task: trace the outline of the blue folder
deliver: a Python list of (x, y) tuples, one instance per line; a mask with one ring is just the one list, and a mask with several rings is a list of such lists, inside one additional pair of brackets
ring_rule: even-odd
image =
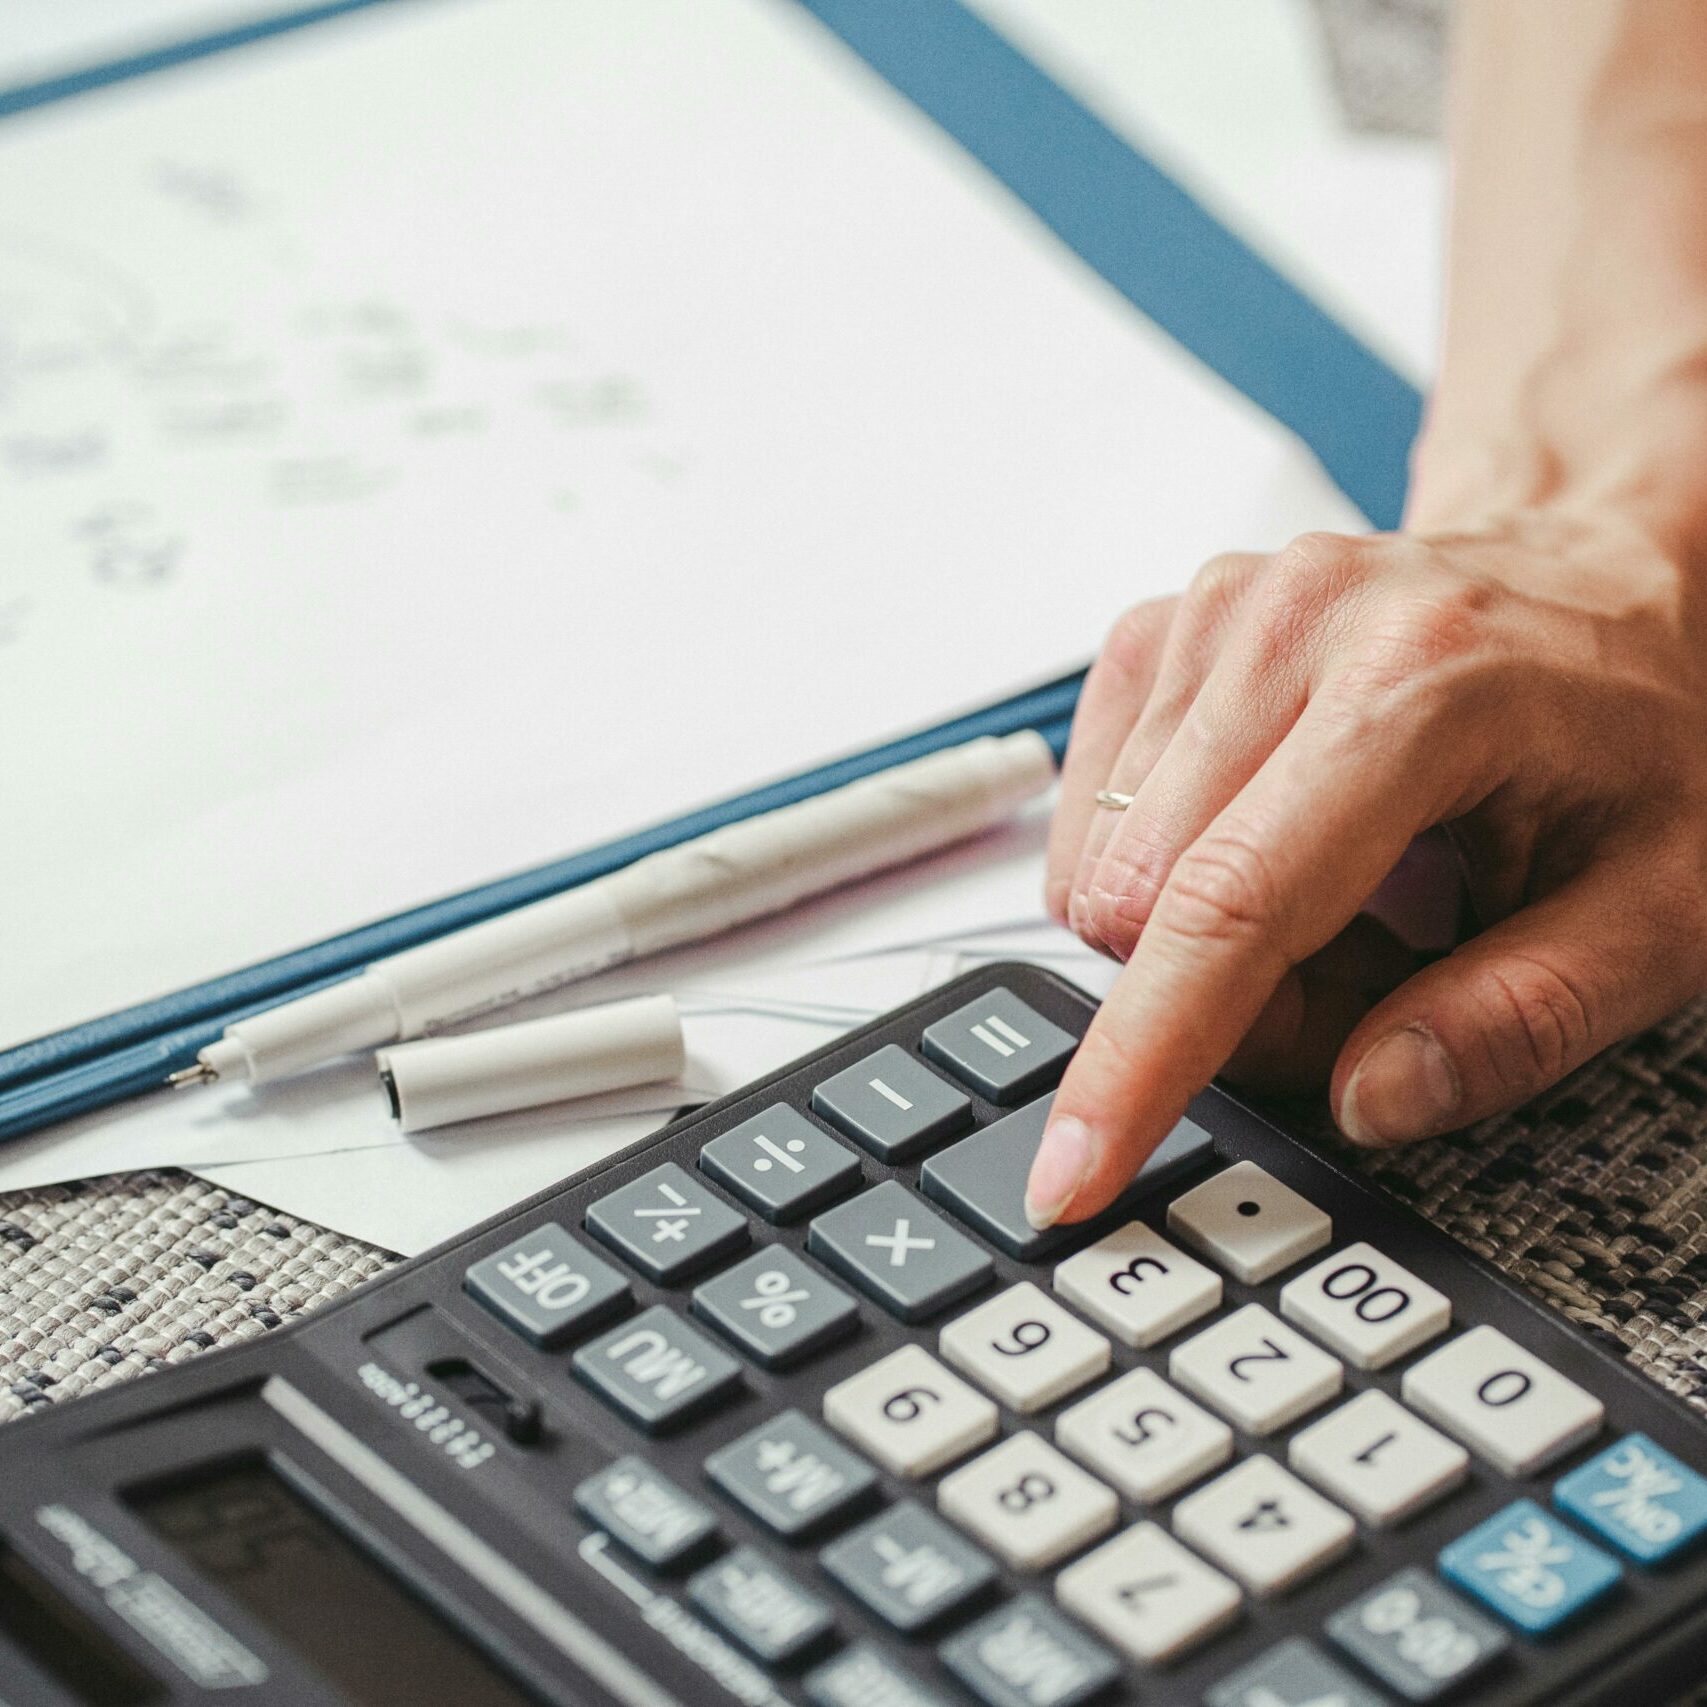
[[(1179, 344), (1295, 434), (1375, 527), (1396, 527), (1402, 509), (1408, 451), (1421, 417), (1417, 391), (1161, 171), (957, 0), (787, 0), (811, 12), (1001, 182), (1067, 247)], [(467, 891), (0, 1053), (0, 1138), (14, 1136), (157, 1085), (238, 1017), (353, 974), (375, 959), (618, 869), (645, 854), (978, 735), (1037, 727), (1062, 751), (1081, 677), (1076, 675), (579, 854)], [(0, 94), (0, 117), (363, 9), (407, 0), (336, 0)]]

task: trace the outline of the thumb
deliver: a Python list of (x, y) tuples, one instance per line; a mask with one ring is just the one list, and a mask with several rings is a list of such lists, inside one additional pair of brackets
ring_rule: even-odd
[(1703, 987), (1701, 936), (1689, 936), (1657, 873), (1659, 860), (1650, 844), (1645, 856), (1605, 862), (1473, 939), (1404, 983), (1365, 1017), (1338, 1055), (1331, 1094), (1339, 1126), (1351, 1141), (1369, 1147), (1390, 1146), (1456, 1129), (1517, 1106), (1547, 1088), (1600, 1050), (1664, 1017)]

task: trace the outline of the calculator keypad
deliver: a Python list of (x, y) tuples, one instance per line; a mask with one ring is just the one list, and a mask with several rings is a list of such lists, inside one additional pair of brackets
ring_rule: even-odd
[(1205, 1699), (1206, 1707), (1386, 1707), (1382, 1698), (1306, 1639), (1294, 1637), (1283, 1641), (1211, 1689)]
[(1660, 1565), (1690, 1550), (1707, 1537), (1707, 1478), (1664, 1450), (1644, 1434), (1631, 1434), (1559, 1480), (1554, 1489), (1555, 1503), (1570, 1516), (1629, 1557), (1645, 1565)]
[[(1032, 1228), (1024, 1213), (1025, 1186), (1054, 1100), (1052, 1095), (1020, 1109), (924, 1161), (920, 1178), (923, 1191), (1008, 1255), (1023, 1260), (1034, 1260), (1074, 1237), (1070, 1224), (1040, 1230)], [(1121, 1201), (1126, 1204), (1148, 1195), (1198, 1167), (1212, 1151), (1211, 1139), (1195, 1123), (1182, 1119), (1148, 1159)]]
[(1076, 1707), (1103, 1692), (1119, 1675), (1119, 1661), (1036, 1595), (1024, 1595), (985, 1617), (941, 1646), (942, 1661), (984, 1707)]
[(1332, 1221), (1323, 1211), (1252, 1162), (1240, 1161), (1172, 1201), (1167, 1218), (1170, 1230), (1247, 1285), (1266, 1281), (1328, 1244), (1332, 1236)]
[(1055, 1303), (1033, 1283), (1022, 1282), (950, 1322), (940, 1331), (939, 1348), (942, 1357), (1010, 1408), (1026, 1413), (1044, 1408), (1101, 1376), (1111, 1363), (1109, 1341)]
[(804, 1536), (831, 1523), (838, 1515), (861, 1506), (876, 1487), (876, 1476), (870, 1467), (797, 1410), (789, 1409), (708, 1457), (704, 1469), (712, 1482), (772, 1533), (789, 1538)]
[(852, 1298), (785, 1248), (766, 1247), (698, 1287), (692, 1293), (692, 1309), (746, 1355), (769, 1370), (794, 1365), (855, 1331), (859, 1314)]
[(1492, 1326), (1482, 1325), (1463, 1333), (1406, 1370), (1401, 1387), (1405, 1401), (1510, 1477), (1527, 1476), (1560, 1458), (1598, 1432), (1605, 1416), (1601, 1401), (1554, 1370)]
[(671, 1284), (709, 1267), (749, 1242), (747, 1221), (674, 1162), (668, 1162), (596, 1202), (587, 1210), (586, 1227), (638, 1271), (658, 1283)]
[(964, 1130), (974, 1122), (970, 1099), (902, 1048), (891, 1044), (817, 1085), (812, 1096), (813, 1110), (884, 1162), (899, 1163)]
[(997, 1572), (991, 1560), (917, 1502), (907, 1501), (894, 1506), (824, 1549), (819, 1560), (826, 1572), (892, 1628), (908, 1633), (925, 1627), (977, 1597), (995, 1584)]
[(1260, 1595), (1278, 1594), (1328, 1566), (1353, 1545), (1356, 1525), (1344, 1511), (1320, 1496), (1266, 1455), (1248, 1457), (1203, 1488), (1184, 1497), (1173, 1510), (1175, 1532)]
[(655, 1569), (670, 1570), (704, 1551), (717, 1532), (713, 1512), (637, 1456), (622, 1457), (582, 1483), (575, 1491), (575, 1504), (582, 1514)]
[(816, 1707), (949, 1707), (948, 1697), (925, 1686), (874, 1644), (860, 1643), (848, 1648), (806, 1676), (804, 1687), (808, 1700)]
[(1310, 1332), (1353, 1365), (1362, 1369), (1382, 1369), (1444, 1333), (1452, 1321), (1450, 1301), (1441, 1293), (1366, 1243), (1355, 1243), (1339, 1251), (1288, 1283), (1280, 1293), (1280, 1314)]
[(923, 1477), (963, 1457), (995, 1437), (999, 1422), (997, 1408), (991, 1401), (949, 1371), (919, 1345), (909, 1344), (828, 1390), (823, 1398), (823, 1415), (830, 1424), (894, 1474), (912, 1478)]
[(1123, 1344), (1140, 1349), (1154, 1345), (1216, 1309), (1224, 1296), (1221, 1276), (1182, 1251), (1141, 1222), (1132, 1222), (1060, 1263), (1054, 1271), (1053, 1288)]
[(1056, 1442), (1132, 1499), (1147, 1504), (1159, 1502), (1225, 1464), (1233, 1452), (1233, 1433), (1227, 1424), (1186, 1398), (1150, 1369), (1134, 1369), (1107, 1387), (1063, 1412), (1056, 1423)]
[(1429, 1703), (1451, 1694), (1509, 1649), (1510, 1641), (1497, 1626), (1423, 1571), (1414, 1567), (1403, 1570), (1330, 1616), (1326, 1627), (1331, 1638), (1346, 1653), (1407, 1702)]
[(714, 1624), (754, 1658), (771, 1665), (790, 1666), (822, 1644), (834, 1627), (830, 1606), (778, 1569), (756, 1548), (740, 1547), (698, 1573), (688, 1585), (689, 1598)]
[(1344, 1370), (1338, 1361), (1299, 1335), (1259, 1304), (1248, 1304), (1176, 1347), (1169, 1359), (1169, 1373), (1174, 1382), (1247, 1431), (1254, 1434), (1270, 1434), (1327, 1402), (1341, 1391)]
[(1133, 1659), (1143, 1663), (1169, 1662), (1207, 1639), (1238, 1617), (1243, 1599), (1237, 1586), (1227, 1577), (1208, 1566), (1153, 1522), (1138, 1524), (1061, 1571), (1055, 1583), (1059, 1603)]
[(628, 1282), (608, 1264), (585, 1249), (559, 1223), (547, 1222), (468, 1268), (464, 1282), (465, 1289), (526, 1340), (542, 1349), (555, 1349), (582, 1332), (619, 1313), (631, 1296)]
[(575, 1373), (615, 1409), (645, 1431), (656, 1434), (674, 1428), (732, 1394), (741, 1384), (739, 1365), (672, 1312), (656, 1305), (612, 1329), (577, 1352), (572, 1360)]
[[(1213, 1170), (1209, 1135), (1186, 1120), (1107, 1219), (1038, 1236), (1023, 1222), (1023, 1189), (1071, 1038), (1000, 987), (765, 1106), (712, 1139), (592, 1199), (581, 1225), (613, 1255), (601, 1259), (559, 1221), (545, 1221), (468, 1267), (464, 1289), (496, 1320), (542, 1353), (556, 1351), (622, 1422), (659, 1436), (743, 1399), (679, 1484), (638, 1454), (620, 1456), (573, 1489), (574, 1507), (730, 1643), (824, 1707), (1077, 1707), (1135, 1666), (1139, 1700), (1174, 1699), (1150, 1668), (1189, 1667), (1189, 1697), (1211, 1707), (1363, 1707), (1457, 1697), (1508, 1654), (1631, 1606), (1618, 1585), (1707, 1541), (1707, 1478), (1639, 1433), (1586, 1453), (1554, 1483), (1500, 1491), (1500, 1478), (1536, 1477), (1590, 1442), (1605, 1422), (1601, 1400), (1485, 1322), (1451, 1336), (1453, 1302), (1373, 1239), (1333, 1245), (1333, 1219), (1282, 1179), (1247, 1160)], [(1284, 1621), (1319, 1597), (1252, 1606), (1321, 1577), (1342, 1587), (1292, 1635)], [(1392, 1525), (1426, 1532), (1429, 1568), (1392, 1571)], [(1237, 1662), (1200, 1669), (1221, 1643)], [(810, 1385), (819, 1357), (839, 1378)], [(826, 1124), (886, 1164), (857, 1156)]]
[(1033, 1570), (1045, 1568), (1111, 1529), (1118, 1519), (1118, 1502), (1113, 1492), (1032, 1431), (1011, 1435), (972, 1462), (948, 1474), (937, 1487), (941, 1510), (1015, 1568)]
[(1292, 1436), (1288, 1453), (1290, 1466), (1372, 1526), (1395, 1524), (1443, 1497), (1464, 1480), (1470, 1457), (1463, 1447), (1439, 1433), (1385, 1393), (1372, 1388)]
[(1440, 1553), (1439, 1568), (1444, 1576), (1523, 1633), (1539, 1637), (1576, 1618), (1617, 1585), (1622, 1574), (1615, 1560), (1529, 1499), (1516, 1501), (1449, 1545)]
[(791, 1223), (856, 1188), (862, 1179), (858, 1158), (800, 1112), (781, 1102), (746, 1121), (705, 1146), (700, 1153), (700, 1169), (772, 1223)]
[(955, 1078), (996, 1104), (1013, 1104), (1043, 1088), (1058, 1077), (1078, 1044), (1075, 1037), (1041, 1016), (1011, 992), (998, 987), (924, 1029), (920, 1043), (926, 1057), (943, 1065)]
[(808, 1238), (809, 1251), (901, 1320), (917, 1323), (987, 1285), (994, 1272), (990, 1257), (898, 1183), (889, 1180), (812, 1220)]

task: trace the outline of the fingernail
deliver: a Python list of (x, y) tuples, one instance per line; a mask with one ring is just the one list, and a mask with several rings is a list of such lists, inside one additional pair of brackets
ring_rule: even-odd
[(1026, 1190), (1024, 1208), (1029, 1225), (1040, 1231), (1053, 1226), (1077, 1193), (1090, 1168), (1092, 1156), (1091, 1135), (1084, 1123), (1075, 1117), (1065, 1115), (1049, 1124), (1031, 1168)]
[(1378, 1147), (1395, 1145), (1452, 1128), (1461, 1102), (1460, 1082), (1449, 1058), (1430, 1029), (1418, 1023), (1389, 1034), (1367, 1052), (1350, 1079), (1341, 1101), (1340, 1124), (1347, 1137), (1361, 1146)]
[(1054, 878), (1047, 881), (1045, 893), (1046, 909), (1051, 918), (1064, 925), (1068, 922), (1068, 903), (1071, 889), (1070, 880), (1066, 878)]

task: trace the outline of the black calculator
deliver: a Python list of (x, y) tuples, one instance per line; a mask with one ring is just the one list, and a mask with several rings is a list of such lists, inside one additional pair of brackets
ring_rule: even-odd
[(0, 1431), (0, 1701), (7, 1707), (132, 1707), (186, 1702), (310, 1707), (1071, 1707), (1113, 1701), (1252, 1707), (1668, 1702), (1707, 1673), (1707, 1427), (1619, 1360), (1404, 1208), (1214, 1089), (1199, 1098), (1117, 1206), (1088, 1225), (1035, 1233), (1020, 1204), (1053, 1090), (1094, 1009), (1082, 991), (1017, 962), (960, 978), (383, 1278), (298, 1327)]

